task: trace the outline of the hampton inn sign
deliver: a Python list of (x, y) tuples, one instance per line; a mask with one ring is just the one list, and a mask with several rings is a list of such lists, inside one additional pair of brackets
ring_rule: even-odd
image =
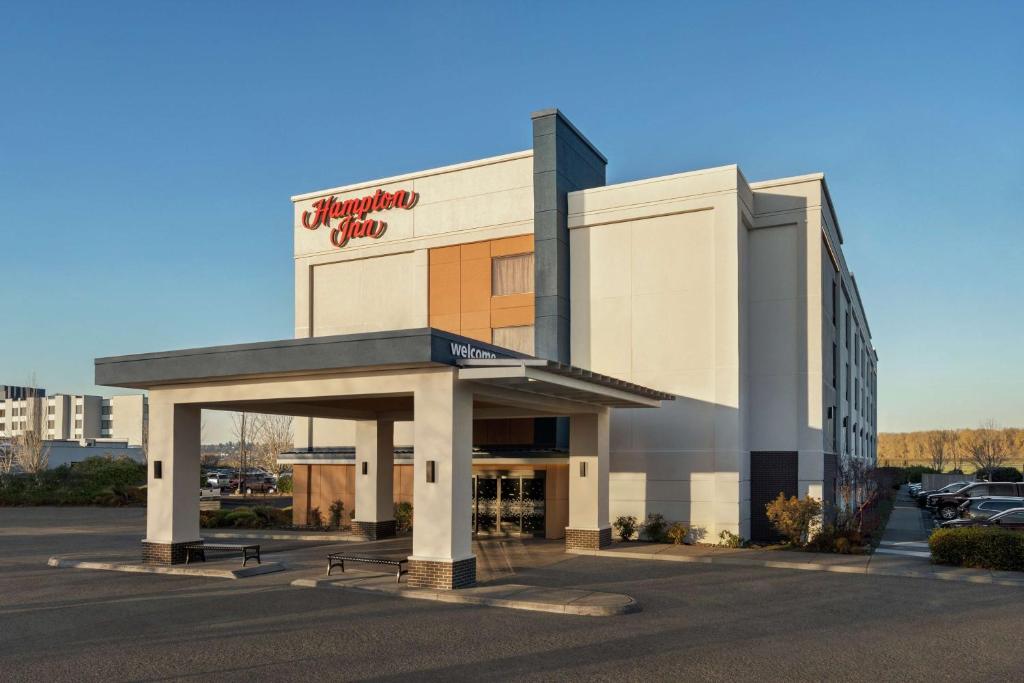
[[(398, 209), (412, 209), (417, 203), (419, 196), (416, 192), (401, 190), (392, 193), (377, 189), (374, 194), (342, 201), (335, 196), (320, 199), (313, 203), (311, 211), (304, 211), (301, 220), (303, 227), (310, 230), (316, 230), (322, 225), (331, 229), (330, 241), (337, 248), (344, 248), (351, 239), (368, 237), (378, 239), (383, 236), (387, 229), (387, 224), (384, 220), (365, 217), (369, 213)], [(331, 226), (332, 219), (340, 219), (336, 226)]]

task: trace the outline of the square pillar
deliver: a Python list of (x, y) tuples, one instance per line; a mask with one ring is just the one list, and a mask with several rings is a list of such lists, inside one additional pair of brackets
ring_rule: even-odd
[(199, 517), (200, 455), (200, 407), (175, 404), (161, 400), (155, 391), (150, 397), (147, 508), (147, 535), (143, 542), (143, 561), (152, 564), (176, 564), (185, 562), (185, 544), (200, 541)]
[(611, 527), (609, 523), (609, 452), (610, 418), (608, 409), (603, 409), (599, 413), (575, 415), (570, 418), (569, 493), (569, 525), (566, 529), (565, 541), (566, 549), (599, 549), (611, 543)]
[(453, 589), (474, 585), (476, 580), (476, 561), (471, 544), (472, 430), (472, 392), (458, 381), (454, 370), (423, 374), (414, 393), (414, 416), (413, 553), (409, 558), (409, 585), (439, 589)]
[(382, 420), (363, 421), (356, 422), (355, 514), (357, 518), (352, 520), (352, 532), (371, 540), (393, 537), (396, 533), (393, 499), (394, 422)]

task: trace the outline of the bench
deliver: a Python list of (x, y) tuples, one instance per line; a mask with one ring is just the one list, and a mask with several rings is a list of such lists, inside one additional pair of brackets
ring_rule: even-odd
[(250, 559), (255, 559), (261, 565), (260, 545), (256, 544), (246, 544), (208, 543), (201, 541), (185, 545), (185, 550), (186, 554), (185, 563), (187, 565), (195, 558), (206, 562), (206, 550), (241, 552), (243, 561), (243, 568)]
[(328, 554), (328, 560), (327, 575), (330, 576), (334, 567), (340, 567), (344, 574), (346, 561), (363, 563), (378, 564), (395, 567), (396, 569), (396, 582), (400, 582), (402, 574), (407, 573), (405, 566), (409, 560), (405, 559), (396, 560), (362, 556), (358, 556), (341, 553)]

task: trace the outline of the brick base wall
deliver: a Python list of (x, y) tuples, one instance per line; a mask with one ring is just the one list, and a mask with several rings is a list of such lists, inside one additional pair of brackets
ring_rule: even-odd
[(185, 547), (189, 543), (158, 543), (143, 541), (143, 547), (142, 558), (145, 564), (169, 565), (185, 563), (186, 558)]
[(361, 521), (353, 520), (351, 524), (352, 533), (370, 540), (374, 540), (394, 537), (396, 534), (396, 521), (392, 520), (373, 522)]
[(408, 581), (410, 586), (435, 589), (449, 590), (473, 586), (476, 582), (476, 557), (471, 557), (466, 559), (452, 562), (421, 560), (410, 559), (408, 565)]
[(599, 530), (566, 528), (565, 539), (565, 546), (567, 550), (572, 549), (584, 549), (595, 550), (611, 545), (611, 527)]

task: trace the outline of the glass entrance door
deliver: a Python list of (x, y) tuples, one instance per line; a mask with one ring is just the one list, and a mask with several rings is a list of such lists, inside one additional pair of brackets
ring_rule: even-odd
[(545, 530), (545, 479), (538, 477), (528, 477), (508, 475), (478, 475), (473, 478), (473, 532), (479, 534), (526, 535), (543, 535)]
[(473, 501), (473, 529), (475, 533), (492, 533), (497, 529), (498, 511), (498, 478), (474, 477)]

